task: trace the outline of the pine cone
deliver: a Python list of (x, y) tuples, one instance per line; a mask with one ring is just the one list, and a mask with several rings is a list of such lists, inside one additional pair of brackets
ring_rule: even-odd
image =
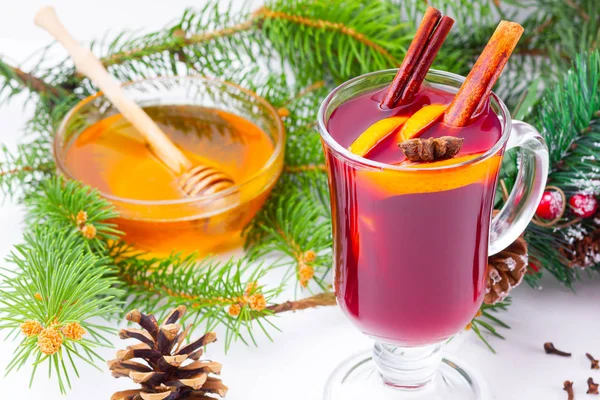
[(599, 229), (592, 232), (580, 240), (578, 240), (571, 244), (566, 248), (562, 248), (559, 250), (568, 262), (568, 266), (572, 268), (575, 267), (579, 267), (586, 268), (600, 263), (600, 229)]
[[(114, 377), (130, 377), (135, 383), (142, 384), (140, 389), (129, 390), (115, 393), (110, 400), (174, 400), (178, 399), (215, 400), (209, 394), (225, 396), (227, 388), (215, 374), (220, 374), (221, 364), (210, 361), (200, 361), (204, 346), (217, 340), (214, 332), (207, 333), (196, 341), (182, 347), (181, 346), (190, 328), (181, 331), (181, 325), (176, 323), (185, 313), (186, 307), (180, 306), (170, 312), (160, 328), (154, 315), (144, 315), (136, 309), (127, 314), (126, 319), (137, 323), (144, 329), (122, 329), (119, 335), (121, 339), (133, 338), (142, 342), (117, 352), (117, 359), (108, 361), (108, 365)], [(132, 359), (142, 359), (146, 364), (133, 361)]]
[(488, 267), (487, 272), (488, 276), (486, 293), (484, 299), (485, 304), (494, 304), (505, 299), (509, 292), (521, 283), (527, 271), (528, 259), (527, 244), (523, 237), (520, 237), (508, 247), (499, 253), (488, 258)]

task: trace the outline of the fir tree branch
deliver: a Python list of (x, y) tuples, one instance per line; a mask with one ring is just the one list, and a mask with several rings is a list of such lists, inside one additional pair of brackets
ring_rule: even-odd
[(19, 86), (27, 88), (31, 91), (35, 92), (41, 95), (45, 95), (54, 99), (58, 99), (65, 95), (65, 91), (62, 89), (49, 84), (42, 79), (24, 71), (20, 67), (13, 66), (0, 59), (0, 73), (5, 79), (4, 87), (0, 88), (0, 93), (10, 87), (12, 91), (8, 95), (9, 97), (20, 92), (21, 88), (15, 87), (10, 84), (12, 80), (16, 81)]
[(570, 7), (575, 10), (577, 11), (577, 12), (581, 17), (584, 21), (590, 21), (590, 15), (580, 6), (573, 1), (571, 0), (564, 0), (564, 4), (565, 2), (569, 8)]
[(107, 247), (107, 241), (118, 240), (121, 232), (117, 230), (116, 224), (108, 221), (118, 216), (114, 206), (99, 195), (98, 190), (87, 187), (76, 181), (67, 181), (60, 177), (54, 177), (43, 182), (39, 192), (34, 193), (24, 201), (28, 208), (26, 218), (28, 223), (34, 226), (43, 224), (69, 232), (73, 232), (84, 243), (101, 254)]
[[(600, 126), (597, 121), (600, 109), (600, 51), (576, 56), (572, 69), (566, 72), (558, 84), (548, 89), (532, 121), (539, 128), (546, 140), (550, 152), (551, 170), (548, 182), (561, 188), (565, 193), (572, 194), (580, 192), (600, 194), (600, 170), (594, 161), (600, 159)], [(573, 219), (568, 213), (560, 223), (564, 228), (547, 228), (529, 224), (526, 234), (531, 256), (543, 265), (546, 270), (562, 282), (570, 286), (579, 276), (579, 269), (571, 268), (563, 254), (571, 251), (570, 246), (586, 234), (594, 230), (593, 221), (585, 220), (574, 225), (566, 223)], [(528, 282), (533, 285), (537, 284), (538, 275), (528, 276)]]
[(293, 301), (288, 301), (278, 304), (271, 305), (266, 308), (274, 314), (277, 314), (290, 311), (294, 312), (311, 308), (326, 306), (333, 306), (337, 305), (336, 301), (335, 294), (331, 292), (326, 292), (324, 293), (320, 293), (307, 298)]
[(154, 44), (150, 46), (145, 46), (113, 53), (101, 58), (102, 64), (107, 67), (128, 62), (145, 57), (151, 54), (166, 52), (171, 52), (176, 53), (187, 46), (204, 45), (216, 40), (232, 36), (253, 29), (263, 16), (255, 12), (248, 20), (236, 24), (232, 26), (203, 33), (187, 35), (185, 31), (181, 29), (176, 29), (172, 31), (173, 41)]
[(366, 1), (353, 1), (343, 0), (327, 1), (321, 0), (313, 1), (301, 0), (287, 1), (277, 0), (266, 4), (266, 17), (261, 25), (261, 32), (284, 59), (292, 65), (295, 71), (305, 71), (309, 68), (315, 71), (323, 71), (324, 76), (330, 75), (339, 81), (374, 70), (389, 68), (397, 65), (409, 44), (404, 25), (395, 5), (389, 1), (384, 0)]
[(392, 65), (400, 65), (400, 60), (394, 57), (387, 49), (368, 38), (365, 34), (358, 32), (354, 29), (341, 23), (332, 22), (327, 20), (319, 19), (313, 19), (297, 15), (294, 15), (279, 11), (272, 11), (267, 8), (263, 8), (256, 13), (264, 19), (270, 19), (288, 21), (301, 26), (331, 31), (345, 35), (352, 39), (357, 41), (369, 48), (382, 55)]
[(305, 165), (291, 166), (287, 165), (284, 167), (284, 171), (288, 173), (296, 173), (313, 172), (318, 171), (325, 172), (326, 170), (326, 165), (324, 164), (312, 165), (314, 164), (307, 164), (309, 165)]
[(48, 178), (53, 174), (55, 169), (51, 154), (51, 147), (46, 139), (41, 138), (23, 144), (19, 144), (15, 150), (10, 149), (5, 146), (0, 147), (0, 193), (5, 198), (16, 198), (22, 195), (26, 195), (37, 190), (41, 181)]
[(186, 315), (186, 319), (191, 319), (195, 330), (201, 322), (208, 331), (220, 324), (226, 327), (225, 350), (235, 341), (256, 344), (254, 329), (260, 329), (270, 338), (266, 324), (275, 328), (265, 317), (273, 313), (265, 307), (271, 300), (281, 292), (282, 287), (266, 288), (260, 285), (260, 281), (269, 269), (254, 265), (251, 271), (242, 260), (221, 263), (210, 259), (197, 260), (194, 255), (184, 256), (176, 254), (163, 258), (154, 258), (134, 250), (122, 243), (117, 243), (108, 251), (118, 268), (117, 275), (125, 284), (126, 298), (131, 302), (126, 308), (152, 309), (164, 313), (175, 306), (183, 304), (190, 308), (190, 312)]
[[(61, 392), (65, 393), (70, 386), (70, 374), (74, 371), (77, 375), (76, 358), (93, 365), (101, 359), (93, 349), (97, 347), (111, 345), (104, 337), (111, 329), (93, 324), (90, 319), (94, 317), (106, 317), (118, 311), (119, 303), (114, 299), (121, 294), (114, 286), (116, 282), (107, 260), (92, 254), (76, 235), (52, 226), (44, 226), (33, 229), (25, 235), (25, 244), (17, 246), (8, 259), (14, 268), (1, 268), (0, 273), (2, 295), (0, 302), (1, 329), (5, 329), (23, 337), (20, 346), (11, 362), (7, 365), (7, 373), (27, 365), (34, 365), (33, 377), (39, 363), (47, 363), (51, 374), (55, 374)], [(69, 368), (64, 364), (67, 359), (71, 362)]]

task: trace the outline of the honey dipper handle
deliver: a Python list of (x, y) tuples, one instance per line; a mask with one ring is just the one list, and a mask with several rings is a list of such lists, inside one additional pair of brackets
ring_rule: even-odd
[(192, 165), (185, 155), (176, 147), (160, 128), (132, 99), (128, 98), (117, 80), (110, 75), (97, 57), (89, 50), (80, 45), (70, 34), (58, 18), (53, 7), (47, 6), (37, 12), (34, 19), (35, 24), (49, 32), (69, 53), (78, 71), (87, 77), (98, 87), (102, 90), (104, 94), (121, 113), (145, 138), (150, 145), (154, 153), (171, 169), (178, 174), (190, 169)]

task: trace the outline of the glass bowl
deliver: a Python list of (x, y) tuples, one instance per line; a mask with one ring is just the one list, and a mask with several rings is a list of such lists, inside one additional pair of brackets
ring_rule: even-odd
[[(193, 252), (200, 254), (215, 253), (233, 248), (241, 243), (241, 231), (251, 220), (263, 204), (277, 180), (283, 167), (285, 134), (283, 124), (277, 112), (265, 99), (232, 83), (205, 77), (186, 76), (182, 77), (162, 77), (129, 83), (123, 86), (126, 94), (142, 107), (161, 106), (199, 106), (223, 111), (243, 117), (258, 126), (272, 141), (274, 151), (261, 168), (253, 174), (229, 189), (210, 195), (168, 200), (140, 200), (119, 197), (101, 190), (101, 195), (113, 204), (120, 215), (116, 220), (119, 229), (125, 233), (124, 240), (139, 249), (156, 254), (164, 254), (176, 251)], [(65, 160), (68, 148), (78, 136), (88, 128), (102, 120), (119, 113), (101, 92), (81, 101), (64, 118), (55, 137), (54, 154), (58, 172), (69, 179), (75, 179), (76, 174), (67, 167)], [(181, 148), (185, 145), (180, 138), (167, 133)]]

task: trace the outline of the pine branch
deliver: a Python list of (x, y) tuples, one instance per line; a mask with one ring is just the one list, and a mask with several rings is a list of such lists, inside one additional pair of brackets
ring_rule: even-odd
[(5, 94), (6, 97), (9, 98), (19, 93), (25, 88), (42, 96), (48, 97), (54, 101), (58, 100), (65, 95), (65, 91), (58, 87), (48, 84), (44, 80), (24, 71), (20, 67), (13, 66), (0, 59), (0, 76), (4, 76), (4, 85), (0, 89), (0, 95)]
[[(551, 165), (556, 168), (559, 162), (568, 156), (575, 140), (590, 131), (589, 127), (600, 108), (600, 55), (597, 50), (589, 54), (585, 53), (577, 57), (572, 70), (566, 73), (564, 78), (559, 84), (548, 91), (542, 102), (537, 122), (547, 142), (549, 148)], [(562, 112), (570, 109), (569, 113)]]
[(52, 175), (55, 169), (53, 160), (51, 147), (46, 139), (37, 139), (24, 144), (19, 144), (14, 152), (5, 146), (0, 147), (0, 193), (5, 198), (17, 198), (35, 191), (39, 186), (40, 182)]
[(105, 317), (117, 312), (119, 305), (115, 300), (121, 293), (112, 287), (116, 282), (111, 268), (104, 259), (93, 255), (75, 234), (70, 234), (51, 226), (41, 226), (25, 235), (25, 245), (18, 245), (7, 260), (17, 269), (3, 268), (0, 273), (2, 293), (0, 300), (1, 329), (5, 329), (24, 337), (14, 357), (7, 367), (7, 373), (27, 365), (34, 365), (32, 379), (38, 366), (46, 361), (51, 373), (55, 374), (61, 392), (65, 393), (70, 386), (70, 374), (74, 371), (77, 375), (76, 359), (95, 365), (101, 358), (93, 349), (99, 346), (111, 346), (104, 336), (112, 330), (89, 322), (92, 317)]
[(191, 320), (195, 330), (201, 323), (207, 330), (211, 330), (218, 324), (226, 327), (225, 347), (226, 351), (233, 342), (239, 340), (247, 344), (251, 342), (256, 345), (254, 329), (260, 328), (269, 338), (268, 325), (275, 328), (265, 317), (273, 313), (265, 306), (281, 292), (282, 287), (266, 288), (259, 283), (269, 269), (254, 265), (251, 271), (242, 260), (232, 260), (223, 263), (209, 259), (197, 260), (194, 255), (184, 257), (176, 254), (166, 258), (153, 258), (136, 251), (121, 243), (112, 247), (110, 253), (118, 268), (117, 276), (126, 284), (125, 298), (131, 299), (128, 308), (153, 309), (163, 313), (180, 304), (186, 305), (190, 310), (186, 318)]
[[(150, 55), (166, 52), (176, 53), (188, 46), (206, 45), (208, 43), (221, 39), (239, 34), (253, 29), (262, 17), (259, 13), (254, 13), (247, 20), (235, 24), (231, 26), (201, 33), (195, 33), (190, 35), (183, 29), (183, 26), (178, 29), (171, 29), (173, 42), (166, 41), (162, 41), (146, 45), (145, 40), (149, 39), (150, 35), (138, 40), (141, 47), (127, 49), (134, 43), (122, 47), (121, 50), (101, 58), (101, 62), (105, 67), (132, 62), (134, 60), (139, 60)], [(193, 12), (189, 9), (184, 15), (184, 19)]]
[(333, 306), (337, 305), (334, 292), (326, 292), (311, 296), (311, 297), (293, 301), (287, 301), (283, 303), (268, 306), (267, 309), (271, 311), (273, 314), (277, 314), (290, 311), (294, 312), (311, 308), (326, 306)]
[[(572, 69), (568, 71), (557, 85), (548, 89), (535, 116), (535, 123), (540, 129), (549, 147), (552, 170), (549, 176), (549, 184), (558, 185), (567, 195), (582, 192), (600, 194), (600, 170), (595, 161), (600, 159), (600, 126), (597, 120), (600, 114), (600, 52), (595, 51), (577, 56)], [(547, 271), (566, 284), (571, 285), (573, 281), (579, 278), (579, 270), (569, 267), (568, 262), (561, 253), (570, 251), (569, 246), (582, 236), (594, 229), (592, 221), (585, 220), (572, 226), (562, 228), (545, 228), (531, 224), (528, 228), (526, 236), (532, 258), (541, 263)], [(575, 218), (567, 214), (559, 226)], [(536, 285), (536, 277), (531, 277), (527, 280), (532, 284)]]
[(297, 71), (312, 68), (316, 71), (322, 71), (340, 81), (369, 71), (388, 68), (398, 65), (408, 46), (409, 41), (396, 9), (391, 2), (382, 0), (370, 1), (351, 1), (345, 0), (325, 1), (293, 0), (295, 1), (275, 1), (267, 3), (261, 28), (262, 32), (273, 46)]
[(505, 299), (505, 300), (492, 305), (482, 304), (480, 310), (467, 327), (466, 330), (472, 329), (475, 333), (491, 352), (495, 354), (496, 353), (493, 347), (489, 342), (484, 333), (486, 333), (499, 339), (506, 339), (498, 332), (498, 328), (510, 329), (509, 326), (494, 315), (499, 311), (506, 311), (509, 306), (511, 305), (512, 301), (510, 297)]
[(85, 186), (76, 181), (67, 181), (60, 177), (54, 177), (43, 182), (39, 192), (33, 194), (25, 200), (27, 211), (26, 222), (32, 226), (41, 225), (47, 225), (68, 232), (73, 232), (81, 241), (100, 253), (106, 250), (108, 241), (118, 240), (121, 232), (116, 229), (116, 224), (107, 221), (116, 218), (118, 214), (113, 205), (99, 195), (98, 191)]
[(401, 62), (396, 58), (383, 46), (368, 38), (365, 34), (358, 32), (353, 28), (338, 22), (333, 22), (328, 20), (318, 19), (313, 19), (280, 11), (273, 11), (266, 8), (258, 10), (257, 15), (266, 20), (287, 21), (304, 27), (313, 28), (317, 28), (322, 30), (329, 31), (346, 35), (351, 39), (360, 43), (378, 53), (392, 65), (397, 65)]
[(295, 174), (295, 173), (316, 172), (320, 171), (325, 173), (326, 169), (326, 165), (324, 164), (318, 164), (316, 165), (312, 164), (309, 164), (305, 165), (291, 166), (287, 165), (283, 168), (285, 172)]
[(331, 267), (331, 249), (332, 245), (331, 230), (331, 223), (324, 211), (315, 205), (310, 196), (302, 192), (294, 194), (289, 188), (293, 183), (283, 179), (275, 190), (270, 201), (264, 206), (248, 228), (246, 247), (249, 252), (249, 260), (254, 261), (260, 260), (272, 254), (281, 254), (282, 258), (274, 265), (286, 269), (286, 279), (296, 278), (301, 287), (308, 287), (309, 282), (314, 282), (323, 290), (327, 289), (328, 285), (325, 279)]

